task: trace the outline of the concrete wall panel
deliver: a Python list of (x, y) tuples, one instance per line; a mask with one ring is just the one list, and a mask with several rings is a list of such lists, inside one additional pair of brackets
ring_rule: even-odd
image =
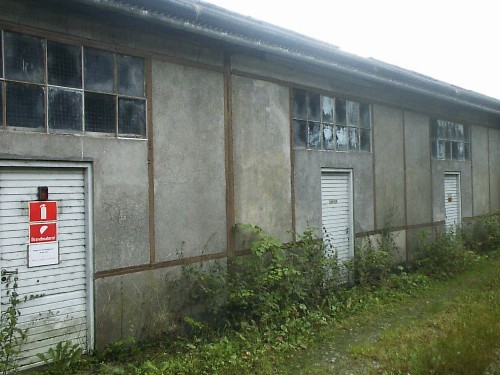
[(405, 211), (405, 193), (404, 162), (403, 139), (403, 115), (401, 111), (397, 109), (378, 105), (374, 105), (373, 108), (374, 125), (375, 182), (376, 222), (377, 229), (381, 229), (387, 226), (400, 226), (404, 225)]
[(500, 212), (500, 130), (489, 129), (489, 152), (490, 180), (490, 184), (491, 208), (490, 208), (492, 212)]
[(185, 257), (226, 251), (226, 226), (224, 122), (224, 87), (222, 74), (174, 64), (155, 61), (153, 65), (153, 96), (155, 203), (156, 261), (162, 261), (176, 259), (181, 255)]
[(266, 231), (284, 240), (290, 240), (292, 227), (291, 178), (290, 142), (289, 101), (289, 93), (288, 88), (267, 82), (234, 76), (232, 81), (233, 95), (234, 185), (235, 199), (235, 217), (236, 223), (246, 223), (260, 226)]
[(430, 155), (429, 124), (429, 119), (425, 116), (409, 112), (405, 112), (405, 154), (406, 172), (407, 224), (410, 225), (429, 223), (432, 221), (432, 203)]
[(490, 199), (489, 195), (490, 185), (488, 173), (489, 173), (489, 161), (487, 156), (488, 150), (488, 129), (483, 127), (475, 126), (471, 126), (471, 133), (472, 165), (473, 203), (473, 216), (481, 215), (490, 211)]

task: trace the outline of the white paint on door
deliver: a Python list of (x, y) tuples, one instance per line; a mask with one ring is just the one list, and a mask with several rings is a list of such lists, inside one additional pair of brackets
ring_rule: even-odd
[(325, 243), (327, 252), (331, 254), (336, 252), (340, 264), (351, 258), (353, 254), (352, 193), (352, 175), (350, 171), (342, 171), (323, 169), (321, 176), (322, 214), (323, 239)]
[(461, 207), (460, 184), (460, 175), (457, 173), (446, 173), (444, 182), (445, 204), (445, 224), (447, 228), (454, 228), (461, 224)]
[[(12, 168), (0, 166), (0, 266), (6, 279), (0, 283), (0, 299), (3, 310), (8, 303), (8, 291), (11, 290), (14, 278), (18, 279), (17, 292), (21, 298), (28, 297), (27, 301), (20, 304), (19, 328), (28, 329), (28, 340), (23, 344), (19, 362), (23, 368), (29, 368), (40, 363), (36, 353), (44, 353), (59, 342), (71, 341), (79, 344), (86, 350), (91, 348), (91, 317), (89, 313), (89, 272), (87, 264), (90, 257), (86, 238), (88, 219), (86, 215), (86, 182), (84, 169), (62, 168)], [(58, 201), (58, 231), (59, 263), (28, 268), (28, 202), (37, 200), (37, 186), (48, 186), (50, 200)], [(29, 296), (40, 296), (30, 301)]]

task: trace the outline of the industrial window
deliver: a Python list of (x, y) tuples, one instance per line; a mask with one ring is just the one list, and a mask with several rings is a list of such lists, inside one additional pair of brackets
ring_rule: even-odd
[(470, 126), (442, 120), (434, 120), (431, 124), (432, 148), (432, 156), (437, 159), (444, 160), (454, 160), (465, 161), (470, 160), (471, 156), (470, 130)]
[(146, 133), (145, 67), (143, 58), (129, 56), (81, 46), (58, 42), (12, 32), (0, 30), (0, 124), (3, 129), (36, 131), (52, 133), (68, 133), (85, 134), (90, 132), (125, 137), (145, 138)]
[(313, 93), (300, 90), (293, 90), (292, 114), (294, 147), (321, 150), (344, 151), (371, 151), (371, 123), (370, 108), (368, 104)]

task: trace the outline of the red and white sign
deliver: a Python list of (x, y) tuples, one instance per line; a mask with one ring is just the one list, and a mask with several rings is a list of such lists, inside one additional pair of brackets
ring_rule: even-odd
[(33, 222), (57, 221), (57, 201), (33, 201), (29, 203), (29, 221)]
[(31, 244), (42, 243), (53, 242), (57, 241), (57, 223), (55, 222), (45, 223), (29, 223), (29, 243)]

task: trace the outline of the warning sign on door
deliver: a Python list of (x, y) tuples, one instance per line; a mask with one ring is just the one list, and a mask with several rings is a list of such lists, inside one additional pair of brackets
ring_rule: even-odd
[(31, 244), (36, 243), (40, 243), (53, 242), (57, 241), (57, 223), (29, 223), (29, 243)]
[(33, 201), (29, 203), (29, 221), (33, 222), (57, 221), (57, 201)]

